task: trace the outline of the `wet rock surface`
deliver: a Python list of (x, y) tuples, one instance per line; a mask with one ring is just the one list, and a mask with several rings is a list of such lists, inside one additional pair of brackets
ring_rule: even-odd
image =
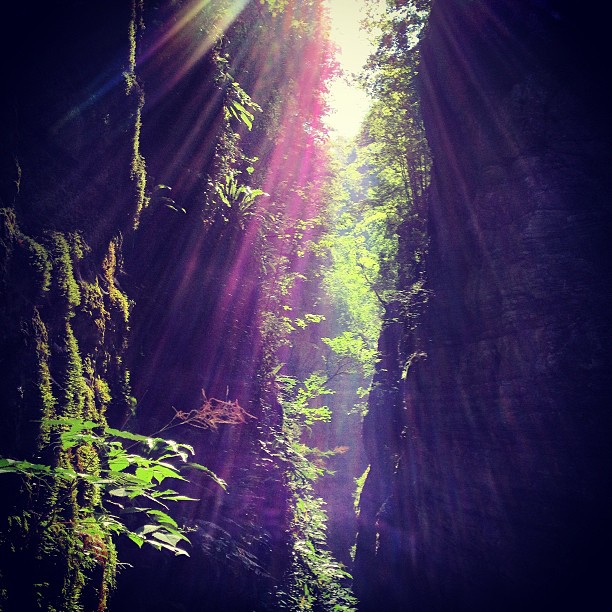
[(610, 515), (608, 376), (610, 361), (610, 267), (607, 237), (611, 226), (609, 128), (600, 81), (603, 59), (597, 27), (555, 2), (462, 2), (439, 0), (433, 6), (428, 34), (422, 46), (423, 111), (434, 164), (431, 192), (428, 280), (433, 297), (417, 332), (417, 343), (428, 355), (410, 368), (406, 384), (403, 449), (386, 501), (373, 512), (378, 539), (371, 582), (357, 582), (364, 609), (415, 610), (592, 609), (602, 601), (610, 542), (605, 523)]

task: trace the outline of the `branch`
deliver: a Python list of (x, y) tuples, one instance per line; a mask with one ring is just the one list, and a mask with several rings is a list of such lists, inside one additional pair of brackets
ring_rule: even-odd
[(175, 410), (175, 418), (186, 424), (199, 428), (212, 429), (217, 429), (219, 424), (229, 424), (233, 425), (246, 423), (246, 417), (255, 418), (244, 410), (239, 404), (237, 400), (233, 402), (220, 400), (213, 398), (207, 398), (204, 390), (202, 390), (203, 402), (200, 408), (187, 412)]

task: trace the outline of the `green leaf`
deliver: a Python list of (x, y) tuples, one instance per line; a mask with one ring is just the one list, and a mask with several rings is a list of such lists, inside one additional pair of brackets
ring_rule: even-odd
[(161, 483), (166, 478), (172, 478), (182, 480), (186, 480), (179, 472), (175, 467), (169, 464), (163, 464), (160, 462), (158, 462), (153, 465), (154, 479)]
[(146, 540), (135, 533), (128, 530), (127, 535), (131, 541), (132, 540), (135, 543), (141, 548), (143, 544), (144, 544)]
[(148, 444), (150, 440), (150, 437), (145, 436), (122, 430), (106, 427), (105, 430), (106, 434), (114, 437), (119, 438), (140, 442), (144, 444)]
[(121, 487), (108, 491), (109, 495), (111, 495), (117, 497), (127, 497), (130, 495), (130, 491), (124, 487)]
[(180, 456), (183, 461), (187, 461), (189, 455), (193, 455), (195, 453), (194, 449), (191, 445), (180, 443), (178, 443), (173, 440), (167, 440), (166, 442), (169, 449), (173, 451), (176, 456)]
[[(42, 464), (36, 464), (26, 461), (19, 461), (7, 458), (2, 458), (0, 461), (0, 473), (21, 473), (25, 475), (31, 473), (35, 474), (38, 472), (50, 474), (52, 470), (50, 466)], [(75, 475), (74, 470), (71, 474)]]
[(147, 514), (159, 523), (161, 524), (170, 525), (176, 528), (178, 528), (176, 521), (170, 516), (166, 513), (156, 509), (147, 510)]
[(249, 117), (245, 114), (241, 114), (241, 118), (249, 130), (251, 130), (253, 125), (252, 120), (253, 116)]
[(229, 109), (232, 114), (236, 118), (242, 121), (247, 127), (250, 131), (252, 128), (254, 115), (250, 112), (240, 103), (232, 99)]
[[(81, 472), (77, 473), (69, 469), (63, 470), (68, 473), (72, 472), (73, 476), (75, 477), (77, 476), (83, 480), (91, 484), (103, 486), (102, 485), (116, 484), (116, 479), (112, 478), (104, 478), (91, 474)], [(66, 477), (71, 479), (72, 477), (67, 474)], [(61, 469), (62, 468), (56, 468), (56, 472)]]
[(171, 489), (167, 489), (162, 491), (158, 490), (153, 490), (151, 493), (151, 497), (155, 499), (161, 498), (166, 499), (170, 496), (173, 495), (178, 494), (177, 492)]
[(271, 377), (275, 377), (280, 371), (285, 364), (286, 363), (280, 363), (274, 368), (270, 374)]
[(171, 501), (199, 501), (199, 499), (197, 498), (192, 498), (187, 496), (181, 495), (164, 495), (163, 499)]
[(186, 537), (179, 533), (173, 533), (162, 531), (155, 531), (152, 535), (156, 539), (169, 545), (169, 546), (176, 547), (177, 544), (182, 541), (190, 542)]
[(129, 459), (125, 456), (118, 456), (117, 458), (109, 460), (108, 464), (110, 470), (116, 472), (120, 472), (129, 467), (130, 463)]
[(188, 552), (183, 549), (168, 544), (164, 542), (149, 539), (146, 542), (154, 547), (159, 550), (163, 548), (169, 550), (175, 554), (175, 556), (184, 555), (189, 557)]
[(232, 101), (231, 103), (233, 107), (234, 107), (242, 113), (248, 113), (248, 112), (244, 106), (238, 102), (236, 101)]
[[(95, 445), (95, 450), (101, 462), (108, 467), (94, 473), (78, 472), (71, 467), (56, 467), (8, 458), (0, 457), (0, 473), (12, 473), (25, 477), (47, 478), (54, 477), (70, 481), (83, 481), (99, 488), (102, 495), (102, 504), (95, 511), (87, 507), (79, 509), (75, 528), (81, 532), (90, 532), (103, 537), (112, 537), (124, 533), (139, 547), (146, 543), (172, 551), (176, 555), (189, 555), (176, 544), (181, 541), (190, 542), (179, 530), (177, 522), (168, 512), (146, 506), (155, 504), (165, 510), (169, 509), (163, 502), (198, 501), (168, 488), (163, 489), (159, 486), (165, 479), (172, 478), (185, 481), (178, 468), (169, 460), (185, 462), (194, 452), (193, 446), (170, 440), (147, 436), (103, 426), (90, 420), (60, 418), (43, 420), (46, 427), (58, 426), (64, 450), (80, 444)], [(149, 521), (136, 531), (128, 529), (122, 519), (122, 514), (147, 513)], [(121, 439), (141, 444), (143, 454), (126, 452)], [(206, 467), (199, 464), (190, 466), (205, 472), (225, 488), (225, 483)], [(103, 435), (93, 434), (94, 429), (104, 431)]]
[(153, 469), (140, 467), (136, 469), (135, 474), (136, 478), (148, 484), (150, 484), (155, 476), (155, 470)]
[(141, 527), (137, 529), (135, 533), (140, 536), (145, 536), (153, 533), (162, 528), (161, 527), (160, 525), (148, 524), (146, 524)]
[(58, 425), (64, 425), (69, 426), (72, 432), (79, 432), (85, 430), (92, 429), (100, 427), (100, 423), (88, 420), (84, 420), (76, 418), (70, 418), (62, 417), (64, 418), (52, 419), (45, 419), (44, 424), (49, 426)]
[(223, 489), (227, 492), (227, 483), (208, 468), (198, 463), (192, 462), (186, 463), (186, 467), (196, 469), (205, 473), (210, 477)]
[(130, 514), (144, 512), (146, 512), (150, 509), (148, 508), (132, 506), (122, 510), (121, 514)]

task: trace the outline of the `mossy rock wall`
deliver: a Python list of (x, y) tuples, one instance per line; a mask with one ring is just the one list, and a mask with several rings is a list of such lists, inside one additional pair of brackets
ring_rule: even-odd
[[(10, 5), (5, 19), (15, 31), (2, 41), (2, 79), (11, 85), (0, 103), (0, 420), (0, 455), (96, 474), (101, 469), (95, 449), (85, 446), (62, 451), (57, 442), (57, 430), (40, 424), (43, 419), (70, 417), (121, 425), (133, 407), (125, 358), (131, 303), (119, 285), (122, 235), (131, 230), (141, 202), (143, 175), (138, 175), (138, 119), (143, 97), (127, 82), (134, 65), (129, 56), (139, 32), (138, 2), (92, 2), (85, 11), (81, 3), (71, 1), (60, 5)], [(99, 505), (99, 493), (90, 485), (71, 486), (59, 480), (48, 480), (48, 487), (3, 474), (0, 506), (2, 559), (11, 559), (0, 569), (0, 606), (4, 610), (103, 610), (114, 579), (116, 553), (108, 536), (79, 532), (77, 516)]]

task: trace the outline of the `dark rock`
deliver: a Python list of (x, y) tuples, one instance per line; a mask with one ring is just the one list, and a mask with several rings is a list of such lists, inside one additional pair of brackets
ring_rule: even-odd
[(365, 610), (496, 610), (595, 609), (604, 593), (610, 546), (610, 422), (606, 382), (610, 367), (610, 265), (607, 240), (611, 225), (610, 127), (600, 82), (605, 72), (601, 29), (555, 2), (466, 2), (439, 0), (433, 5), (428, 33), (422, 47), (422, 108), (434, 163), (431, 193), (428, 281), (434, 296), (416, 334), (428, 357), (411, 368), (407, 380), (405, 436), (400, 463), (390, 486), (393, 495), (377, 510), (379, 539), (371, 582), (357, 584)]

